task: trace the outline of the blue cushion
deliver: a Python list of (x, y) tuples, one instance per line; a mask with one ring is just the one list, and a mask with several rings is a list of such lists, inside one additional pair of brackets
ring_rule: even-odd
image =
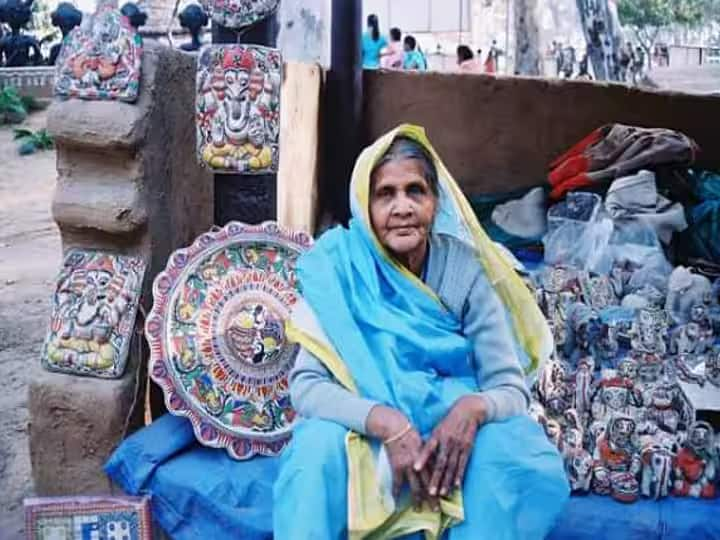
[[(272, 539), (272, 486), (278, 472), (278, 460), (273, 458), (258, 458), (243, 462), (233, 461), (224, 451), (205, 448), (197, 443), (187, 419), (166, 415), (130, 437), (112, 455), (105, 468), (109, 476), (129, 494), (150, 496), (154, 518), (167, 533), (177, 540), (237, 538), (240, 531), (244, 540), (268, 540)], [(659, 502), (644, 500), (626, 506), (607, 497), (591, 496), (573, 497), (548, 540), (720, 540), (720, 500), (710, 501), (668, 498)]]

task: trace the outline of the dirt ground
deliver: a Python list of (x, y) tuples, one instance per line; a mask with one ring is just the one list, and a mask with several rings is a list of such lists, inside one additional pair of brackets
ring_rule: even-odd
[[(23, 539), (23, 498), (32, 495), (32, 485), (28, 444), (28, 415), (27, 396), (28, 382), (40, 368), (40, 351), (48, 320), (49, 302), (54, 277), (59, 267), (61, 256), (59, 232), (52, 219), (50, 209), (56, 174), (55, 152), (49, 151), (24, 157), (18, 155), (11, 128), (4, 126), (0, 128), (0, 379), (4, 381), (0, 396), (0, 508), (0, 540)], [(45, 127), (46, 112), (38, 112), (30, 116), (23, 126), (38, 129)]]

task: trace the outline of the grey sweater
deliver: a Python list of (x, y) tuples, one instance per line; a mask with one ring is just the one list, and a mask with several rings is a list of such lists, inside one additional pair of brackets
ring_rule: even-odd
[[(444, 235), (432, 235), (424, 282), (436, 293), (447, 308), (461, 321), (463, 334), (473, 341), (475, 371), (479, 393), (485, 398), (488, 406), (487, 422), (499, 421), (525, 412), (530, 400), (523, 373), (515, 348), (511, 330), (502, 303), (487, 278), (472, 248), (452, 237)], [(361, 434), (366, 434), (366, 421), (371, 409), (379, 403), (358, 396), (340, 386), (317, 358), (302, 348), (290, 376), (291, 401), (302, 417), (316, 417), (335, 422)]]

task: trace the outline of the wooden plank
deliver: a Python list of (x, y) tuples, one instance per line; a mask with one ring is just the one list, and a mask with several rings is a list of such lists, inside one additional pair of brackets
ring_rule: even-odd
[(318, 184), (320, 153), (320, 103), (323, 78), (323, 71), (319, 65), (293, 62), (287, 62), (284, 68), (284, 79), (281, 94), (280, 145), (279, 168), (277, 178), (277, 220), (281, 226), (310, 233), (315, 233), (318, 193)]

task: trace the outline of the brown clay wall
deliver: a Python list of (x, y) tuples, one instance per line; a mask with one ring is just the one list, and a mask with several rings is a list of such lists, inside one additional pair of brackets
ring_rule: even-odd
[(366, 71), (364, 75), (364, 135), (366, 144), (403, 121), (422, 125), (445, 162), (467, 193), (500, 192), (543, 183), (549, 162), (592, 130), (606, 123), (617, 122), (649, 127), (666, 127), (682, 131), (695, 139), (703, 149), (701, 165), (720, 169), (720, 97), (698, 96), (664, 92), (645, 92), (617, 85), (521, 78), (497, 78), (481, 75), (447, 74), (421, 74), (396, 72)]

